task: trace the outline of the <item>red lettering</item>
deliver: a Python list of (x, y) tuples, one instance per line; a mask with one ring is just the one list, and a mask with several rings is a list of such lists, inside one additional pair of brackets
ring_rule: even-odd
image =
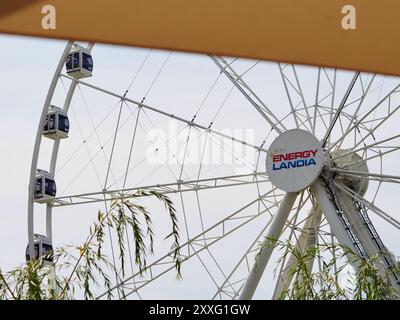
[(304, 151), (303, 154), (303, 158), (309, 158), (311, 154), (310, 151), (311, 150), (306, 150), (308, 151)]
[(300, 158), (304, 157), (303, 156), (303, 152), (296, 152), (295, 155), (295, 159)]
[(273, 162), (279, 162), (281, 157), (281, 155), (273, 155)]
[(304, 159), (312, 157), (315, 157), (316, 153), (317, 153), (318, 149), (314, 149), (316, 150), (310, 150), (294, 152), (285, 154), (281, 154), (273, 155), (272, 159), (274, 163), (275, 162), (285, 161), (289, 160)]

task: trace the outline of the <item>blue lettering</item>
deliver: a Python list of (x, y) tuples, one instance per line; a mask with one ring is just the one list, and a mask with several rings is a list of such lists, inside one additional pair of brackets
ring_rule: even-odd
[(306, 165), (306, 161), (302, 159), (303, 160), (298, 160), (296, 161), (297, 167), (301, 167)]
[(301, 167), (305, 166), (316, 165), (316, 163), (314, 158), (310, 158), (312, 159), (303, 159), (292, 161), (282, 162), (277, 166), (274, 162), (273, 165), (273, 169), (274, 171), (277, 170), (294, 168)]

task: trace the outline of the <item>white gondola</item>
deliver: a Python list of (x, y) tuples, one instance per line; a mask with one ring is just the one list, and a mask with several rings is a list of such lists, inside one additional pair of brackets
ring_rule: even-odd
[[(36, 234), (34, 234), (34, 259), (38, 259), (43, 256), (44, 262), (47, 264), (52, 264), (53, 262), (53, 247), (51, 241), (46, 237), (42, 235)], [(31, 258), (29, 252), (29, 244), (26, 249), (26, 260), (27, 262), (31, 260)]]
[(37, 172), (35, 180), (35, 187), (34, 198), (35, 202), (42, 203), (47, 202), (47, 200), (54, 198), (56, 195), (56, 184), (54, 178), (46, 171), (38, 169)]
[(89, 51), (83, 47), (76, 44), (71, 50), (67, 57), (66, 62), (66, 66), (67, 74), (77, 79), (88, 77), (92, 76), (93, 66), (93, 60), (91, 55)]
[(51, 105), (48, 112), (44, 126), (43, 131), (43, 135), (48, 138), (55, 140), (63, 139), (68, 137), (69, 130), (70, 126), (69, 120), (66, 112), (59, 108)]

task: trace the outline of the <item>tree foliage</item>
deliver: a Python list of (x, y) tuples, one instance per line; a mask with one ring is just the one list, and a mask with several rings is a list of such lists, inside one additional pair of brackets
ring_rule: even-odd
[[(378, 255), (372, 257), (364, 258), (360, 257), (348, 248), (337, 244), (318, 244), (314, 247), (309, 248), (301, 251), (289, 242), (283, 242), (270, 239), (266, 241), (263, 245), (275, 245), (280, 251), (284, 252), (280, 257), (278, 263), (285, 263), (289, 255), (294, 257), (293, 262), (288, 266), (286, 266), (289, 277), (291, 279), (290, 283), (284, 283), (283, 289), (280, 294), (279, 299), (296, 300), (382, 300), (399, 299), (400, 293), (397, 286), (393, 283), (392, 272), (398, 273), (400, 269), (398, 265), (390, 269), (384, 268), (384, 272), (378, 267), (380, 260)], [(313, 268), (313, 264), (317, 264), (318, 261), (318, 266)], [(348, 270), (352, 270), (350, 275)]]
[[(59, 300), (83, 298), (88, 299), (96, 299), (94, 288), (100, 288), (108, 292), (108, 298), (113, 298), (111, 275), (117, 276), (117, 281), (121, 281), (126, 273), (126, 260), (128, 240), (126, 236), (130, 228), (134, 236), (134, 261), (142, 275), (147, 269), (146, 258), (154, 252), (154, 233), (151, 215), (146, 208), (136, 201), (138, 197), (155, 197), (164, 204), (171, 223), (171, 231), (164, 239), (171, 242), (171, 250), (177, 274), (180, 278), (180, 250), (178, 222), (174, 206), (169, 197), (153, 191), (149, 192), (143, 191), (132, 197), (117, 197), (112, 200), (110, 207), (106, 212), (98, 211), (97, 218), (91, 227), (86, 241), (81, 246), (69, 246), (57, 248), (51, 253), (53, 260), (52, 264), (46, 263), (46, 256), (31, 260), (19, 267), (6, 273), (0, 272), (0, 299), (31, 300), (41, 300), (46, 299)], [(112, 231), (115, 233), (117, 241), (118, 263), (109, 258), (104, 252), (105, 237)], [(124, 295), (123, 290), (119, 293)]]

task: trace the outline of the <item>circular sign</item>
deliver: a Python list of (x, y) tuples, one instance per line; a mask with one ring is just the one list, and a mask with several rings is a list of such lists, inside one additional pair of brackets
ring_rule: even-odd
[(318, 177), (323, 167), (325, 156), (321, 145), (319, 141), (315, 136), (308, 132), (300, 129), (293, 129), (285, 132), (278, 136), (271, 145), (267, 153), (267, 158), (266, 162), (267, 170), (267, 174), (272, 184), (281, 189), (287, 192), (297, 192), (302, 190), (311, 185)]

